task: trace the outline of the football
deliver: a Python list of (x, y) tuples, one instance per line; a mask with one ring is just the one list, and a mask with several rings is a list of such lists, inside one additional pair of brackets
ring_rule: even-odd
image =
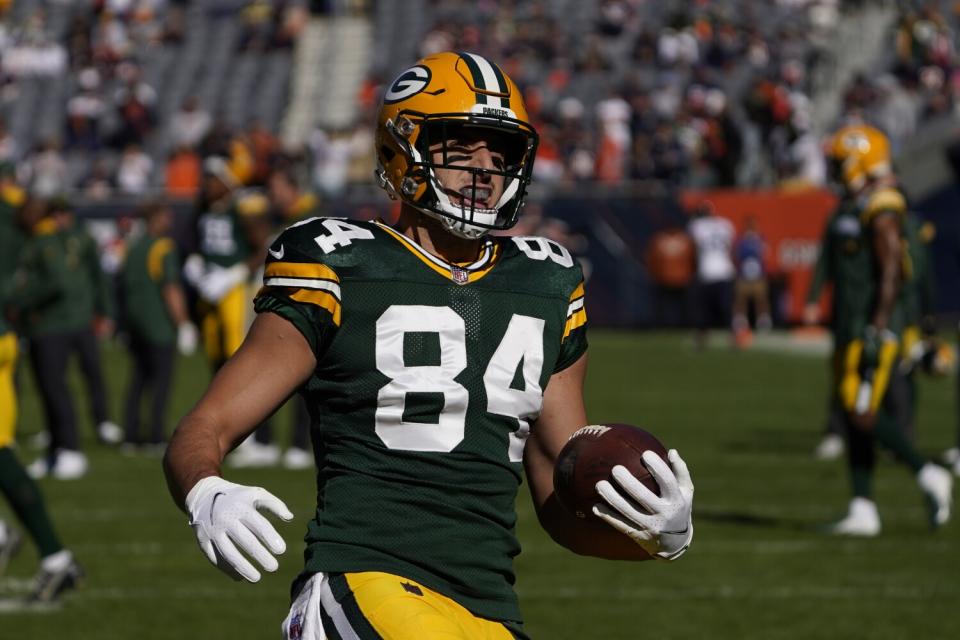
[(659, 486), (642, 461), (642, 454), (650, 449), (666, 460), (668, 450), (657, 438), (647, 431), (635, 426), (625, 424), (588, 425), (573, 433), (558, 456), (554, 469), (554, 484), (556, 495), (563, 506), (580, 518), (595, 518), (591, 508), (601, 500), (594, 486), (601, 480), (612, 480), (611, 469), (617, 465), (624, 466), (647, 487), (659, 496)]

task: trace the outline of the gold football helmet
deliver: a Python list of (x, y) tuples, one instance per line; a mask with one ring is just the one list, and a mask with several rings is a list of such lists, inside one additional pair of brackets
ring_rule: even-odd
[(827, 142), (827, 156), (833, 163), (835, 176), (850, 192), (857, 192), (867, 184), (868, 179), (889, 175), (892, 171), (890, 157), (890, 145), (886, 136), (876, 128), (865, 124), (847, 125), (839, 130)]
[[(379, 114), (375, 144), (378, 163), (377, 178), (389, 195), (442, 222), (447, 230), (460, 237), (479, 238), (491, 230), (509, 229), (517, 222), (531, 176), (539, 136), (529, 121), (520, 91), (515, 84), (497, 65), (477, 54), (445, 52), (426, 57), (399, 75), (385, 90)], [(495, 168), (467, 167), (448, 160), (447, 143), (467, 128), (473, 136), (495, 142), (503, 156), (503, 165)], [(497, 202), (479, 204), (472, 198), (451, 198), (437, 176), (437, 169), (466, 171), (472, 174), (473, 194), (481, 181), (490, 175), (502, 175), (505, 189)]]

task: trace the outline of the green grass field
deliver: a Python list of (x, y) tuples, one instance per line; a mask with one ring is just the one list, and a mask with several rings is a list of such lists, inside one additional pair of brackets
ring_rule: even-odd
[[(525, 492), (519, 500), (519, 532), (524, 550), (517, 562), (518, 586), (530, 634), (536, 639), (737, 638), (860, 638), (960, 638), (960, 528), (955, 521), (934, 534), (927, 530), (925, 510), (914, 480), (883, 457), (875, 484), (885, 532), (874, 540), (833, 539), (817, 533), (818, 526), (843, 513), (848, 497), (844, 463), (816, 461), (811, 456), (823, 421), (827, 380), (825, 358), (771, 351), (736, 352), (720, 347), (695, 353), (685, 335), (593, 332), (587, 398), (591, 420), (627, 422), (647, 427), (685, 456), (696, 484), (694, 546), (679, 563), (616, 563), (572, 556), (540, 532)], [(255, 585), (233, 583), (210, 566), (200, 553), (185, 518), (167, 496), (158, 458), (126, 456), (93, 442), (89, 421), (84, 422), (92, 473), (77, 482), (43, 481), (42, 486), (64, 542), (76, 552), (89, 576), (57, 611), (0, 613), (0, 639), (210, 638), (215, 639), (277, 638), (287, 604), (288, 585), (301, 564), (302, 536), (314, 502), (312, 473), (276, 469), (227, 472), (231, 480), (265, 486), (286, 501), (298, 518), (279, 528), (289, 543), (279, 571)], [(936, 455), (953, 442), (953, 380), (921, 379), (920, 443), (924, 451)], [(201, 359), (181, 360), (170, 417), (174, 421), (198, 397), (208, 377)], [(39, 405), (28, 375), (22, 375), (21, 457), (28, 463), (36, 454), (26, 442), (40, 428)], [(28, 544), (0, 580), (0, 598), (14, 596), (36, 569), (36, 553)], [(113, 406), (120, 405), (127, 364), (119, 347), (105, 350)], [(288, 419), (279, 416), (280, 437), (286, 438)], [(0, 504), (0, 517), (11, 517), (5, 504)]]

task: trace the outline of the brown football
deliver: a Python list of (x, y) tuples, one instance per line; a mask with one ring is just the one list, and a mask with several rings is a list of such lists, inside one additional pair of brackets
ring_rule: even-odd
[(624, 424), (608, 424), (584, 426), (573, 434), (559, 454), (554, 467), (554, 484), (556, 495), (563, 506), (580, 518), (595, 518), (592, 512), (592, 506), (602, 501), (594, 486), (601, 480), (613, 481), (611, 471), (614, 466), (623, 465), (648, 488), (659, 496), (659, 487), (643, 463), (641, 455), (648, 450), (652, 450), (666, 460), (668, 450), (654, 435), (638, 427)]

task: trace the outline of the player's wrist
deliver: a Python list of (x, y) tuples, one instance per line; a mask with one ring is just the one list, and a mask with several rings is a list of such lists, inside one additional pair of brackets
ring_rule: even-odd
[(661, 534), (661, 545), (665, 542), (671, 543), (653, 555), (653, 558), (660, 561), (671, 562), (676, 560), (686, 553), (692, 542), (693, 534), (692, 516), (688, 521), (686, 529), (682, 532), (674, 534)]

